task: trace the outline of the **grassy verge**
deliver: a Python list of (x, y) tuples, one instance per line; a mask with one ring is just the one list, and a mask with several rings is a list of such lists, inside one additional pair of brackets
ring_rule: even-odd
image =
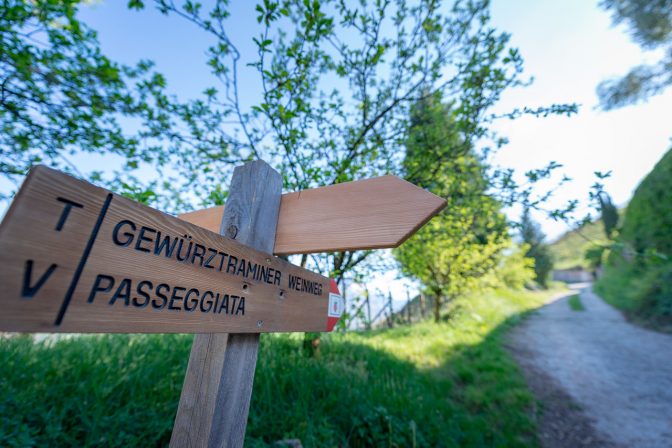
[(577, 294), (570, 297), (569, 296), (568, 303), (570, 308), (575, 311), (583, 311), (586, 309), (581, 301), (580, 296)]
[[(452, 322), (437, 324), (430, 323), (366, 333), (333, 334), (323, 337), (318, 357), (306, 358), (301, 354), (301, 335), (265, 335), (262, 339), (246, 441), (247, 446), (262, 446), (283, 438), (298, 438), (307, 446), (533, 446), (537, 444), (531, 407), (534, 402), (515, 363), (502, 346), (505, 330), (520, 319), (521, 314), (541, 304), (550, 293), (497, 291), (456, 302)], [(110, 335), (89, 336), (39, 343), (28, 337), (13, 337), (0, 341), (0, 446), (162, 446), (168, 443), (192, 337), (183, 335)]]
[(630, 321), (647, 328), (663, 332), (672, 333), (672, 261), (644, 264), (638, 267), (622, 262), (615, 262), (605, 267), (604, 274), (594, 285), (594, 289), (604, 300), (622, 311)]

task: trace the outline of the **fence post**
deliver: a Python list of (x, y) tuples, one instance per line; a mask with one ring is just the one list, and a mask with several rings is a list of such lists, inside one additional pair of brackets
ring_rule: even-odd
[(371, 330), (372, 324), (371, 310), (369, 296), (369, 292), (368, 287), (365, 287), (365, 297), (367, 309), (367, 322), (366, 326), (368, 330)]
[(394, 327), (394, 314), (392, 304), (392, 298), (391, 293), (388, 289), (388, 301), (387, 306), (388, 304), (389, 318), (389, 327), (392, 328)]

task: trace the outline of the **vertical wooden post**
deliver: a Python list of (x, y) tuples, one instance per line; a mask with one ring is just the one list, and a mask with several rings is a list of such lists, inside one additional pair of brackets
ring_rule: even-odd
[[(258, 350), (259, 334), (197, 334), (194, 339), (170, 443), (172, 448), (193, 447), (243, 447)], [(273, 253), (282, 186), (281, 175), (263, 161), (255, 161), (235, 168), (220, 229), (220, 233), (258, 250)]]
[(389, 318), (389, 322), (388, 326), (391, 328), (395, 327), (394, 326), (394, 314), (392, 304), (392, 298), (391, 293), (388, 289), (388, 301), (387, 306), (388, 304)]
[[(341, 297), (343, 301), (343, 309), (345, 310), (347, 306), (347, 291), (346, 280), (344, 276), (341, 280), (341, 290), (340, 288), (341, 293)], [(346, 330), (348, 329), (348, 325), (346, 322), (345, 329)]]

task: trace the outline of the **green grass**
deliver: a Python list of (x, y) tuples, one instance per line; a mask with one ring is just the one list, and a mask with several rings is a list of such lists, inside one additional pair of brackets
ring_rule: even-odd
[(647, 328), (672, 334), (672, 261), (648, 263), (641, 263), (640, 267), (633, 263), (628, 263), (613, 256), (609, 264), (605, 267), (603, 276), (594, 284), (594, 290), (607, 302), (624, 312), (630, 321)]
[[(246, 441), (246, 446), (264, 446), (282, 438), (299, 438), (305, 446), (537, 446), (532, 398), (514, 361), (503, 347), (503, 337), (508, 327), (520, 320), (524, 312), (539, 306), (550, 293), (496, 291), (456, 302), (452, 322), (438, 324), (428, 323), (372, 332), (324, 335), (317, 358), (307, 358), (302, 355), (300, 334), (262, 336)], [(192, 338), (185, 335), (111, 335), (79, 337), (39, 343), (26, 336), (6, 338), (0, 341), (0, 446), (163, 446), (168, 443)]]
[(575, 311), (585, 311), (585, 308), (578, 294), (569, 297), (568, 302), (570, 308)]
[(626, 212), (620, 234), (607, 260), (602, 277), (595, 285), (596, 291), (610, 303), (623, 310), (628, 317), (635, 322), (654, 329), (672, 332), (672, 148), (662, 158), (637, 188)]

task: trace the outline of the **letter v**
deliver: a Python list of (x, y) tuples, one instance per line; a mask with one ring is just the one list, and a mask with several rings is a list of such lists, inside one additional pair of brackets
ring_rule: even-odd
[(31, 286), (31, 281), (33, 264), (33, 260), (27, 260), (25, 267), (22, 291), (22, 298), (32, 299), (35, 295), (48, 279), (55, 270), (57, 266), (56, 264), (52, 264), (42, 276), (40, 277), (35, 285)]

